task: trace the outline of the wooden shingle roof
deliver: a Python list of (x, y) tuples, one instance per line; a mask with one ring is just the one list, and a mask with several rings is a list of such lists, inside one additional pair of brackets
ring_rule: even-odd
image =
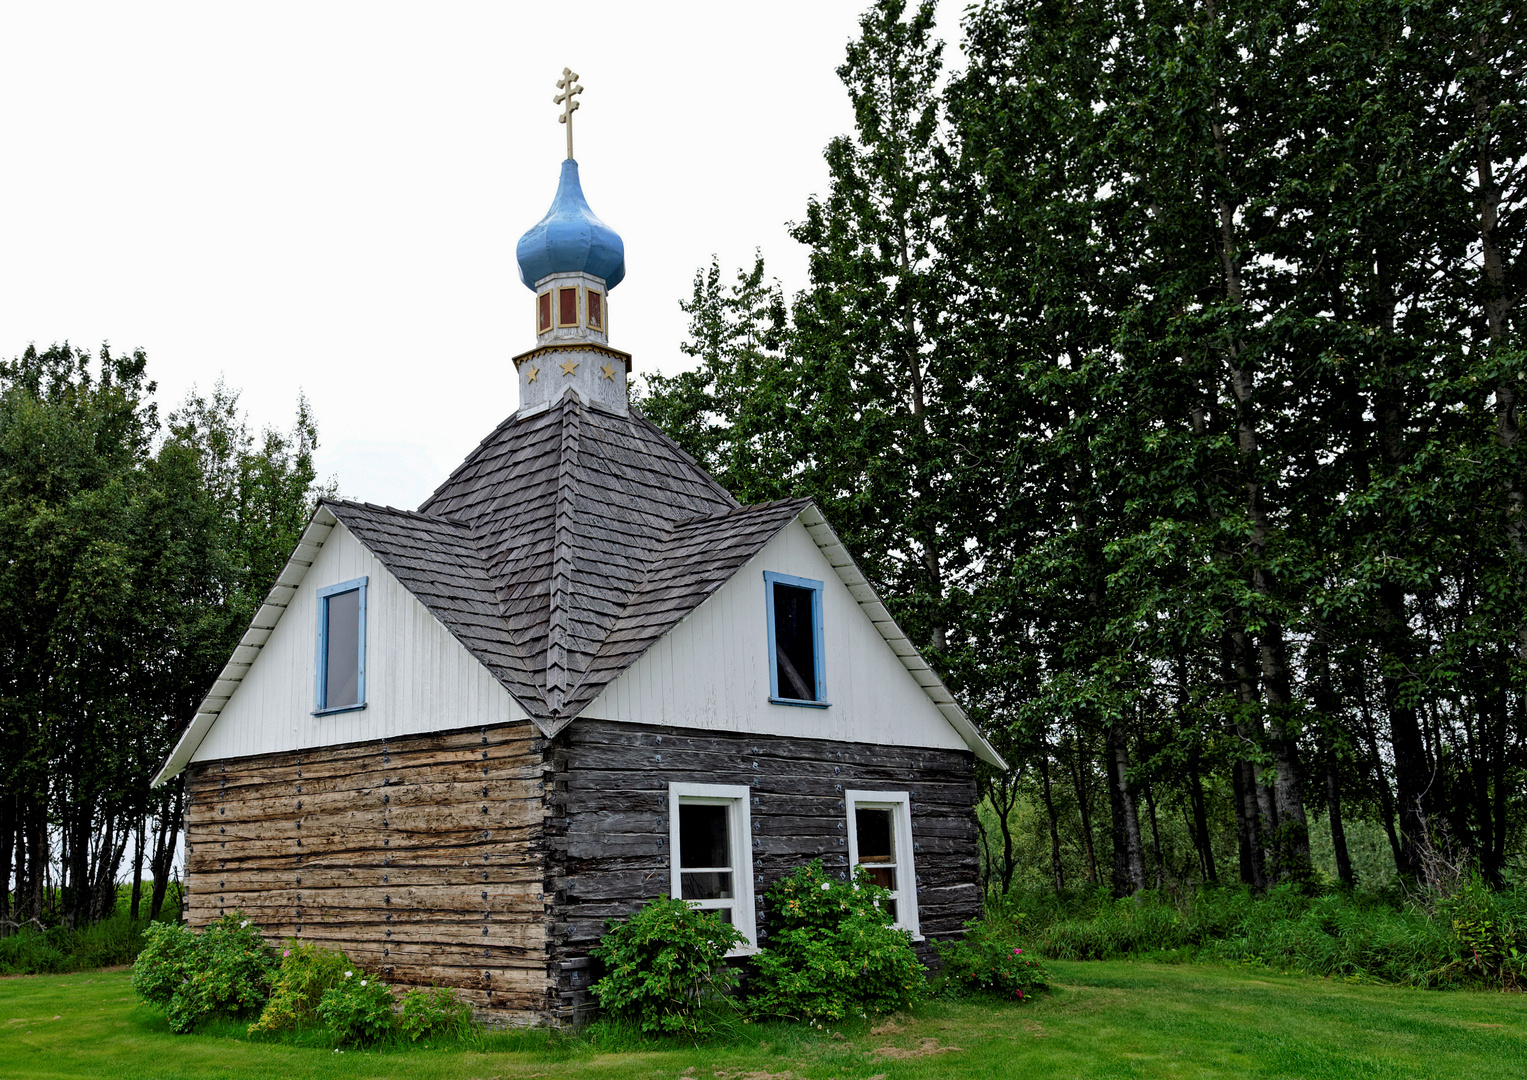
[(639, 413), (616, 415), (569, 396), (536, 415), (514, 415), (486, 438), (417, 512), (335, 500), (323, 504), (462, 642), (547, 730), (556, 730), (594, 700), (599, 691), (728, 579), (809, 503), (798, 499), (743, 508), (699, 466)]

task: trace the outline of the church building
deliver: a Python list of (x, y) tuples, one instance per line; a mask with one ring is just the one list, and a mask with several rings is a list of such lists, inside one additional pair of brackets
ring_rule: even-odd
[(955, 933), (979, 912), (974, 760), (1003, 764), (897, 624), (819, 510), (805, 498), (743, 506), (627, 401), (632, 356), (610, 345), (611, 292), (625, 277), (623, 240), (589, 209), (570, 142), (577, 76), (564, 71), (568, 153), (550, 210), (517, 244), (520, 277), (533, 296), (535, 346), (512, 359), (519, 404), (416, 511), (326, 499), (154, 784), (185, 774), (188, 917), (194, 928), (239, 909), (278, 943), (289, 937), (339, 948), (393, 985), (452, 985), (478, 1009), (513, 1022), (567, 1022), (589, 1007), (590, 951), (610, 920), (665, 894), (720, 913), (746, 936), (743, 955), (764, 944), (762, 895), (772, 882), (814, 858), (841, 876), (860, 863), (894, 894), (893, 918), (919, 941)]

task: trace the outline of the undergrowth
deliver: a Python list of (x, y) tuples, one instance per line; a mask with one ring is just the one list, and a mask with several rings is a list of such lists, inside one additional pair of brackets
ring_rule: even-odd
[[(0, 939), (0, 975), (63, 974), (134, 963), (144, 945), (144, 931), (151, 921), (144, 915), (135, 920), (129, 918), (125, 898), (119, 898), (118, 909), (104, 920), (76, 929), (57, 924), (40, 930), (27, 923)], [(158, 921), (175, 923), (179, 917), (178, 887), (172, 883)], [(147, 910), (147, 896), (142, 909)]]
[(1132, 957), (1181, 962), (1218, 961), (1269, 966), (1282, 971), (1429, 987), (1482, 986), (1520, 990), (1527, 981), (1527, 893), (1519, 888), (1494, 892), (1473, 881), (1453, 897), (1424, 901), (1333, 891), (1312, 895), (1289, 885), (1260, 896), (1244, 888), (1207, 888), (1179, 893), (1147, 892), (1116, 901), (1104, 890), (1058, 896), (1052, 893), (1014, 894), (988, 902), (988, 918), (1011, 922), (1042, 956), (1063, 960), (1096, 960)]

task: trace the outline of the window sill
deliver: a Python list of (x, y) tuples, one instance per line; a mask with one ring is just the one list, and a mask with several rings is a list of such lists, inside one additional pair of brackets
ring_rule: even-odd
[(807, 700), (776, 697), (771, 696), (769, 700), (771, 704), (824, 709), (830, 707), (831, 703), (824, 701)]
[(752, 944), (745, 944), (735, 949), (730, 951), (725, 954), (725, 959), (731, 959), (751, 957), (760, 951), (760, 947)]
[(325, 716), (349, 712), (360, 711), (366, 709), (367, 703), (363, 703), (324, 709), (315, 710), (311, 715), (318, 716)]

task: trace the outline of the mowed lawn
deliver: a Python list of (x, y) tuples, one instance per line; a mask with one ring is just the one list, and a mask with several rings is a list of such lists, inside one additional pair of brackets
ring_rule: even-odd
[(746, 1037), (728, 1045), (614, 1052), (587, 1037), (524, 1033), (488, 1037), (486, 1050), (439, 1049), (338, 1054), (326, 1049), (244, 1041), (232, 1024), (191, 1036), (171, 1036), (159, 1014), (136, 1002), (125, 971), (0, 979), (0, 1077), (11, 1078), (308, 1078), (416, 1077), (422, 1080), (511, 1080), (515, 1078), (692, 1078), (696, 1080), (846, 1080), (975, 1077), (1052, 1080), (1079, 1077), (1299, 1077), (1491, 1080), (1527, 1076), (1527, 995), (1420, 991), (1220, 967), (1101, 962), (1051, 964), (1057, 986), (1050, 996), (1024, 1007), (981, 1002), (935, 1002), (904, 1016), (825, 1031), (786, 1025), (745, 1028)]

